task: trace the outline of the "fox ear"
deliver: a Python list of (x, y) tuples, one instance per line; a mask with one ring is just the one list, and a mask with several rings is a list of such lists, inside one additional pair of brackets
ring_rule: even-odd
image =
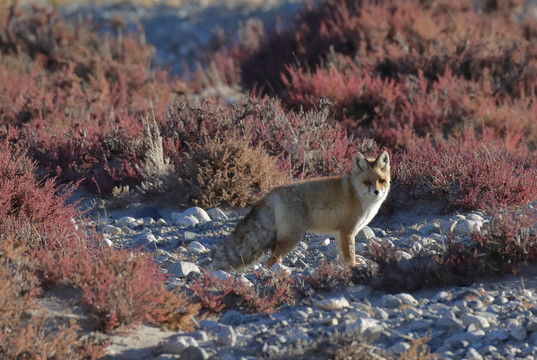
[(359, 169), (363, 171), (367, 169), (368, 167), (368, 163), (364, 156), (360, 153), (359, 152), (355, 155), (354, 162), (354, 166)]
[(390, 165), (389, 154), (388, 155), (387, 151), (383, 151), (377, 158), (375, 161), (375, 165), (381, 170), (389, 169)]

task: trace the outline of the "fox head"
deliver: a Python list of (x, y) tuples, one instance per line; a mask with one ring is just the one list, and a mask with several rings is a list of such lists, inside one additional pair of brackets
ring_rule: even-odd
[(353, 181), (357, 194), (361, 198), (373, 200), (380, 199), (384, 200), (388, 193), (390, 186), (390, 171), (389, 154), (384, 150), (376, 159), (372, 158), (365, 158), (361, 153), (357, 153), (354, 160)]

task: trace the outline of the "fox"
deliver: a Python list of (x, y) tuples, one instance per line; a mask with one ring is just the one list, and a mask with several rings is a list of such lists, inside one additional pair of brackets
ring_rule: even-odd
[(295, 182), (275, 187), (253, 205), (248, 214), (240, 221), (227, 239), (216, 247), (212, 255), (212, 265), (214, 269), (231, 270), (242, 270), (259, 261), (266, 252), (271, 251), (267, 264), (270, 269), (275, 263), (281, 263), (284, 257), (298, 245), (306, 232), (331, 235), (335, 238), (340, 261), (344, 265), (356, 266), (355, 251), (355, 235), (372, 220), (387, 197), (390, 187), (390, 161), (388, 152), (384, 151), (376, 158), (366, 158), (359, 151), (355, 155), (352, 169), (348, 174)]

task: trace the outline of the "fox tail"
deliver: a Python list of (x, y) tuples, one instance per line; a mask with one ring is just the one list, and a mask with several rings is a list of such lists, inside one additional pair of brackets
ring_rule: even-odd
[(238, 224), (230, 237), (222, 243), (217, 245), (212, 255), (212, 265), (215, 269), (230, 270), (241, 270), (258, 261), (266, 251), (273, 248), (276, 242), (276, 228), (274, 211), (262, 200), (254, 205), (250, 211)]

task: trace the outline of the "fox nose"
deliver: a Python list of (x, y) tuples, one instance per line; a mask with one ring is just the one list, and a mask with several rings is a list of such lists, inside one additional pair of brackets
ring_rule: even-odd
[(379, 191), (377, 190), (374, 191), (375, 195), (379, 195)]

